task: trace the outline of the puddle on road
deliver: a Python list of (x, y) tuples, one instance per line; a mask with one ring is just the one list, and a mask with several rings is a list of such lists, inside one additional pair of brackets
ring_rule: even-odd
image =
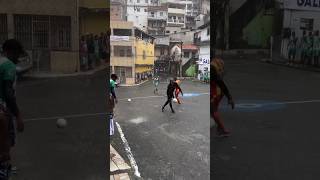
[(134, 124), (139, 124), (147, 121), (147, 119), (143, 117), (140, 117), (133, 119), (130, 120), (128, 121)]

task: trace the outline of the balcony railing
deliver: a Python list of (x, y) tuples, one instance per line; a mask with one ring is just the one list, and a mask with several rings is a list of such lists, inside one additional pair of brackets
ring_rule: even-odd
[(184, 24), (184, 21), (182, 20), (180, 20), (168, 19), (168, 23), (175, 23), (180, 24), (178, 23), (183, 24)]

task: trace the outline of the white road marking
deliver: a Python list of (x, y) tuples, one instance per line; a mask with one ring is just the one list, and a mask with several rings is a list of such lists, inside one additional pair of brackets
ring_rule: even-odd
[(131, 151), (131, 149), (125, 137), (121, 127), (118, 122), (115, 122), (117, 126), (118, 131), (123, 142), (127, 156), (130, 162), (130, 163), (134, 170), (134, 174), (138, 177), (141, 177), (141, 175), (138, 169), (137, 163), (136, 162)]
[(33, 118), (23, 120), (26, 122), (34, 121), (45, 120), (49, 120), (63, 118), (70, 118), (85, 117), (106, 115), (108, 114), (105, 112), (103, 113), (95, 113), (79, 114), (66, 115), (56, 116), (51, 117), (37, 118)]
[[(99, 113), (95, 113), (77, 114), (66, 115), (47, 117), (39, 118), (35, 118), (25, 119), (25, 122), (37, 121), (42, 120), (49, 120), (61, 118), (70, 118), (87, 117), (92, 117), (96, 116), (107, 115), (107, 113), (105, 112), (101, 112)], [(267, 103), (265, 104), (272, 105), (277, 105), (294, 104), (298, 104), (315, 103), (320, 103), (320, 99), (313, 99), (315, 100), (310, 100), (292, 101), (287, 101), (271, 103)], [(133, 99), (141, 99), (159, 97), (164, 97), (162, 96), (149, 96), (145, 97), (140, 97), (130, 98)], [(204, 95), (210, 93), (201, 93)], [(239, 107), (239, 105), (241, 106), (243, 104), (238, 104)], [(247, 103), (243, 105), (248, 105)], [(122, 100), (126, 100), (127, 98), (126, 99), (122, 99)]]
[[(118, 101), (127, 101), (129, 99), (133, 100), (136, 99), (142, 99), (155, 98), (159, 98), (166, 97), (166, 95), (161, 95), (163, 96), (158, 95), (160, 96), (152, 96), (138, 97), (126, 98), (118, 99)], [(211, 93), (200, 93), (197, 95), (208, 95)], [(188, 94), (187, 92), (186, 94)]]

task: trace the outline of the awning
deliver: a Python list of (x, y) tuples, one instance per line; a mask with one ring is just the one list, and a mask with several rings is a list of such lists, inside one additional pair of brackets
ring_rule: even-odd
[(198, 47), (192, 44), (188, 44), (184, 45), (183, 43), (182, 49), (185, 50), (197, 51), (198, 49)]

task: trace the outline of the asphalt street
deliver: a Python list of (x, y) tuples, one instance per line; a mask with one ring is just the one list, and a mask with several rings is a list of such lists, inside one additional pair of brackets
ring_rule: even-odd
[[(17, 97), (24, 119), (26, 120), (24, 133), (18, 134), (17, 143), (13, 153), (13, 164), (18, 167), (18, 173), (12, 177), (13, 180), (69, 180), (73, 179), (94, 180), (106, 180), (108, 171), (106, 158), (107, 140), (108, 137), (106, 117), (102, 114), (94, 114), (106, 112), (106, 103), (105, 98), (106, 82), (107, 78), (104, 71), (91, 76), (85, 76), (49, 79), (24, 79), (18, 82), (17, 91)], [(60, 129), (56, 127), (56, 121), (58, 117), (65, 117), (69, 125), (66, 128)], [(73, 115), (68, 118), (67, 115)]]
[[(165, 95), (167, 84), (166, 80), (162, 78), (159, 88), (159, 94), (153, 94), (153, 84), (149, 82), (137, 87), (121, 87), (117, 89), (117, 95), (120, 100), (116, 107), (116, 114), (115, 119), (120, 125), (128, 142), (142, 178), (146, 180), (156, 180), (160, 179), (167, 180), (179, 180), (210, 179), (210, 139), (209, 94), (209, 85), (198, 82), (183, 80), (181, 86), (185, 94), (182, 99), (183, 105), (174, 104), (175, 114), (171, 113), (169, 106), (167, 106), (165, 112), (161, 112), (161, 106), (165, 103), (166, 99)], [(112, 139), (112, 144), (121, 154), (129, 162), (118, 132)], [(131, 102), (127, 101), (128, 97), (133, 100)]]
[[(211, 137), (211, 168), (213, 173), (211, 173), (211, 179), (218, 180), (279, 180), (286, 179), (297, 180), (306, 179), (311, 180), (320, 178), (320, 163), (319, 159), (320, 155), (319, 130), (320, 123), (318, 115), (320, 102), (320, 73), (299, 70), (286, 67), (262, 63), (258, 60), (253, 58), (249, 59), (225, 59), (227, 73), (225, 79), (237, 103), (236, 110), (233, 111), (226, 107), (225, 102), (221, 109), (223, 118), (227, 127), (232, 130), (232, 136), (228, 138), (217, 138)], [(211, 134), (215, 135), (215, 130), (211, 128)]]

